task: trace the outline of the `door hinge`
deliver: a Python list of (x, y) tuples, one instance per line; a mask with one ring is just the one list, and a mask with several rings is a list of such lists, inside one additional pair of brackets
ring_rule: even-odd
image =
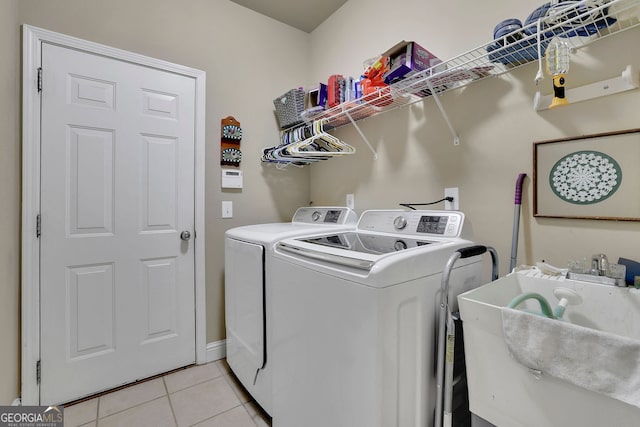
[(40, 384), (41, 380), (41, 362), (39, 359), (36, 363), (36, 376), (37, 384)]
[(41, 235), (41, 215), (39, 214), (37, 215), (36, 224), (36, 236), (38, 239)]
[(39, 67), (37, 70), (37, 88), (38, 92), (41, 92), (42, 90), (42, 67)]

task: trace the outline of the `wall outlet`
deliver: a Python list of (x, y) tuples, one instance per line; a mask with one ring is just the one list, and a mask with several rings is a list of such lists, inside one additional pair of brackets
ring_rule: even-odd
[(232, 218), (233, 216), (233, 206), (232, 201), (222, 201), (222, 218)]
[(444, 197), (453, 197), (453, 201), (451, 202), (447, 201), (443, 202), (445, 203), (445, 210), (459, 210), (459, 191), (458, 187), (454, 187), (456, 188), (445, 188), (444, 191)]
[(353, 210), (355, 209), (355, 199), (354, 194), (347, 194), (346, 197), (346, 207), (347, 207)]

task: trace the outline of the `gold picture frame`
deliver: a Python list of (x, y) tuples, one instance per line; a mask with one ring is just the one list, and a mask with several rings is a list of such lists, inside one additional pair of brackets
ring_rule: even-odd
[(627, 130), (536, 142), (533, 145), (533, 207), (534, 217), (549, 218), (568, 218), (631, 221), (640, 221), (640, 129)]

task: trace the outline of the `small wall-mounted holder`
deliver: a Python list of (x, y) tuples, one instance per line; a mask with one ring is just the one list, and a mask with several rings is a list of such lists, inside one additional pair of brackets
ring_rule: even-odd
[(242, 155), (240, 148), (240, 144), (242, 137), (242, 130), (240, 126), (240, 122), (231, 116), (221, 119), (221, 166), (232, 166), (239, 167)]
[[(571, 89), (566, 89), (566, 97), (570, 104), (636, 89), (640, 88), (640, 80), (638, 71), (629, 64), (621, 74), (621, 76), (586, 85)], [(540, 92), (536, 92), (533, 104), (534, 110), (539, 111), (548, 109), (552, 99), (552, 95), (543, 96)]]

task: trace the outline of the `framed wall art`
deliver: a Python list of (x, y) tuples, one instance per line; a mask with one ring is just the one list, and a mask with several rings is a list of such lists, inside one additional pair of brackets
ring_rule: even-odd
[(535, 217), (596, 219), (613, 220), (640, 221), (640, 129), (627, 130), (537, 142), (533, 146), (533, 183), (534, 187), (533, 208)]

